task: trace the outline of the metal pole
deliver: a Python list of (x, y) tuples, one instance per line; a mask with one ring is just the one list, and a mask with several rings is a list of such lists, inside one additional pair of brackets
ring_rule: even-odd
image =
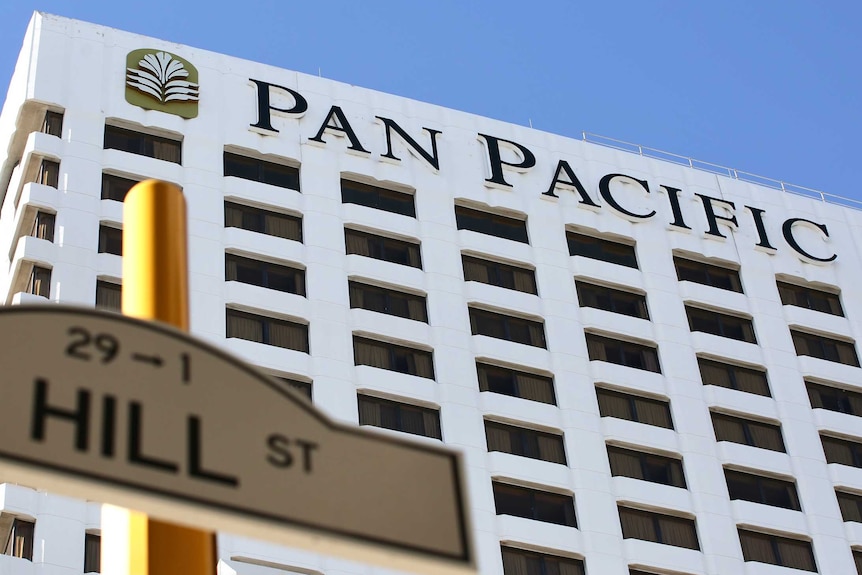
[[(129, 191), (124, 201), (122, 314), (148, 320), (161, 321), (185, 331), (189, 330), (186, 210), (184, 198), (179, 186), (155, 180), (147, 180), (136, 185)], [(106, 505), (102, 513), (102, 573), (106, 575), (215, 575), (217, 558), (215, 533), (155, 520), (140, 512)]]

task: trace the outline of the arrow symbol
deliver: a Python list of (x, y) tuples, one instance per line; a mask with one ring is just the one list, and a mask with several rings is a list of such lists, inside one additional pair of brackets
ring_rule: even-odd
[(163, 363), (162, 357), (155, 355), (151, 356), (138, 353), (134, 353), (132, 356), (132, 360), (150, 364), (155, 367), (161, 367)]

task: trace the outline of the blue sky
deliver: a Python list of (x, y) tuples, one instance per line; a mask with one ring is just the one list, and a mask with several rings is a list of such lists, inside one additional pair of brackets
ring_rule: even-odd
[(861, 200), (862, 190), (855, 180), (862, 141), (862, 106), (860, 73), (862, 2), (851, 0), (810, 1), (798, 0), (643, 1), (509, 0), (312, 0), (247, 0), (243, 2), (128, 2), (85, 0), (0, 0), (0, 85), (6, 88), (31, 12), (40, 10), (169, 40), (408, 97), (576, 138), (585, 130)]

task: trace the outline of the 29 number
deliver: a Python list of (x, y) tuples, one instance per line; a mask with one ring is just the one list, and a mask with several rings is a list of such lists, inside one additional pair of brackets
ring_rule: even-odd
[(93, 335), (86, 329), (81, 327), (70, 327), (67, 333), (72, 337), (72, 340), (65, 349), (65, 353), (70, 356), (79, 359), (87, 361), (93, 359), (91, 351), (94, 347), (102, 364), (106, 364), (114, 360), (119, 350), (119, 343), (115, 337), (109, 334), (101, 333)]

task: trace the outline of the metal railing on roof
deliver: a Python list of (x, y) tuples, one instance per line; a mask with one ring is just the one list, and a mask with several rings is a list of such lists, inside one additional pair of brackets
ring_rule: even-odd
[(583, 141), (608, 147), (642, 156), (666, 161), (691, 168), (712, 173), (794, 194), (812, 198), (825, 202), (862, 210), (862, 201), (837, 195), (763, 176), (660, 150), (584, 131), (583, 136)]

